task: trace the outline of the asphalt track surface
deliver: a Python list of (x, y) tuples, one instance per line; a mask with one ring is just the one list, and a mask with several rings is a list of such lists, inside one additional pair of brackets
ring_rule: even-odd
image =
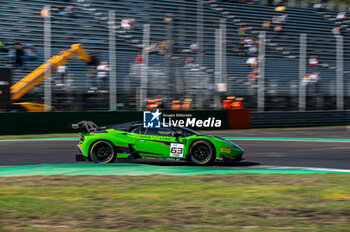
[[(240, 140), (235, 142), (245, 149), (244, 161), (237, 163), (215, 163), (214, 166), (230, 166), (240, 168), (247, 166), (251, 167), (256, 165), (256, 167), (269, 165), (278, 166), (306, 167), (327, 168), (350, 169), (350, 142), (326, 142), (304, 141), (271, 141), (249, 140)], [(56, 164), (75, 163), (76, 146), (77, 141), (42, 141), (18, 141), (0, 142), (0, 166), (7, 165), (48, 164)], [(330, 128), (290, 129), (262, 130), (232, 131), (214, 132), (210, 134), (226, 137), (281, 137), (304, 138), (336, 138), (349, 139), (350, 132), (344, 127), (332, 127)], [(173, 161), (137, 160), (122, 161), (125, 162), (134, 162), (151, 164), (156, 165), (170, 165), (174, 166), (191, 165), (185, 162)]]

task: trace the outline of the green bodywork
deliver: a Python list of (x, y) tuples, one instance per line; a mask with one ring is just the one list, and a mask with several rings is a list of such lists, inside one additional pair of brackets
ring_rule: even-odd
[[(92, 132), (85, 134), (81, 134), (82, 138), (78, 145), (82, 154), (89, 159), (89, 153), (92, 146), (96, 141), (102, 140), (106, 140), (112, 143), (116, 147), (117, 158), (126, 158), (130, 156), (131, 152), (126, 150), (131, 149), (136, 151), (143, 158), (147, 157), (170, 158), (174, 158), (185, 159), (189, 156), (191, 145), (197, 141), (201, 140), (205, 140), (212, 144), (217, 158), (228, 159), (234, 159), (243, 154), (244, 150), (234, 143), (221, 138), (208, 135), (196, 134), (186, 137), (162, 136), (151, 135), (135, 133), (111, 129), (101, 132)], [(181, 156), (177, 157), (171, 156), (170, 151), (173, 144), (183, 144), (183, 152)]]

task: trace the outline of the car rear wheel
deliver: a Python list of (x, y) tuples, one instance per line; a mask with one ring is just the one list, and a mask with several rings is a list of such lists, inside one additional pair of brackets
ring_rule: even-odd
[(101, 140), (96, 142), (91, 146), (90, 151), (90, 157), (93, 162), (98, 163), (111, 163), (115, 161), (116, 157), (116, 156), (113, 144), (110, 142), (105, 140)]
[(190, 155), (191, 161), (195, 163), (196, 164), (203, 165), (207, 165), (212, 163), (216, 158), (215, 152), (212, 145), (207, 141), (203, 140), (200, 140), (193, 143), (190, 149)]

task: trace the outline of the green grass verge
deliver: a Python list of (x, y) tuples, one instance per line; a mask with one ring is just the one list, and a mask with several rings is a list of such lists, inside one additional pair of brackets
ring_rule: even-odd
[(232, 175), (184, 176), (180, 177), (166, 176), (117, 177), (113, 176), (87, 176), (65, 177), (61, 176), (39, 177), (16, 177), (0, 178), (0, 231), (162, 231), (299, 231), (349, 231), (350, 225), (350, 176), (339, 174), (295, 175), (241, 175)]

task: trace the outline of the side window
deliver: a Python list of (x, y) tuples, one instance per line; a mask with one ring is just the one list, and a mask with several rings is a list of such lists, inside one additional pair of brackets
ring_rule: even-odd
[(179, 128), (173, 127), (175, 128), (172, 128), (174, 135), (176, 134), (176, 133), (181, 135), (181, 137), (187, 137), (185, 136), (184, 135), (184, 130), (183, 130)]
[(136, 126), (136, 127), (130, 129), (130, 132), (135, 133), (140, 133), (140, 126)]
[(149, 135), (164, 136), (173, 136), (173, 131), (169, 128), (148, 128), (145, 132), (145, 134)]
[(190, 131), (183, 130), (183, 137), (187, 137), (192, 135), (195, 133), (188, 132)]
[(180, 137), (184, 137), (183, 138), (196, 134), (192, 132), (185, 129), (174, 127), (176, 128), (172, 128), (174, 132), (174, 134), (177, 133), (183, 135)]

